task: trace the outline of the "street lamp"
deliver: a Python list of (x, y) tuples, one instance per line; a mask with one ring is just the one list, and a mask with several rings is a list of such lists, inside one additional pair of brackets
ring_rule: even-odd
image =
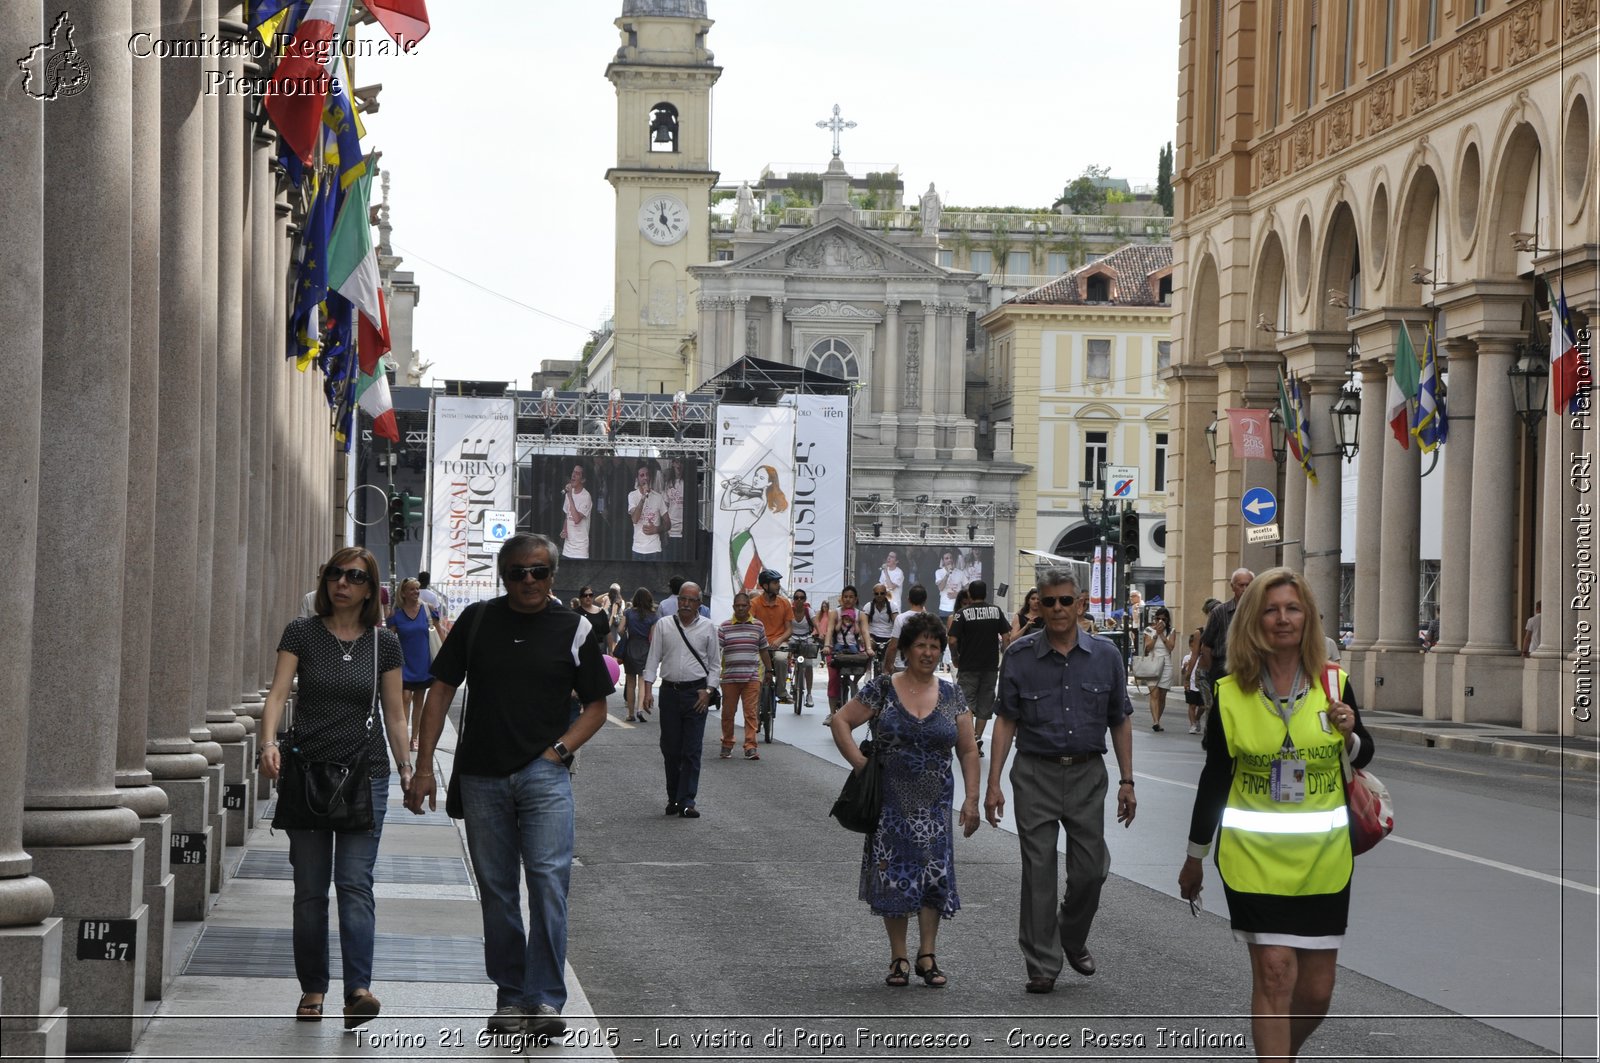
[(1518, 358), (1508, 371), (1515, 410), (1530, 437), (1534, 435), (1546, 412), (1549, 367), (1538, 342), (1531, 340), (1517, 346)]
[(1215, 418), (1204, 430), (1205, 440), (1209, 455), (1210, 463), (1214, 466), (1217, 460), (1218, 444), (1218, 427), (1220, 418)]
[(1276, 408), (1269, 412), (1269, 431), (1272, 450), (1276, 462), (1281, 465), (1285, 463), (1287, 454), (1285, 443), (1285, 435), (1286, 429), (1281, 414)]
[(1333, 422), (1333, 430), (1341, 455), (1346, 462), (1351, 461), (1359, 450), (1360, 392), (1353, 379), (1347, 381), (1330, 410)]

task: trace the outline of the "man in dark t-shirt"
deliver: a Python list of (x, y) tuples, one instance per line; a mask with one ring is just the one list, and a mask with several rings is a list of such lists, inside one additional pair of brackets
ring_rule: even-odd
[[(564, 974), (567, 933), (567, 897), (574, 842), (574, 810), (569, 769), (576, 750), (604, 724), (606, 697), (614, 691), (593, 626), (581, 615), (559, 603), (551, 593), (559, 556), (555, 543), (542, 535), (518, 534), (506, 542), (499, 555), (499, 573), (507, 588), (504, 597), (474, 604), (462, 612), (434, 660), (432, 682), (420, 726), (417, 771), (406, 793), (406, 807), (417, 814), (436, 805), (433, 754), (456, 689), (470, 679), (470, 696), (462, 711), (451, 786), (459, 787), (472, 863), (481, 891), (487, 973), (497, 986), (497, 1009), (487, 1025), (492, 1035), (556, 1036), (566, 1029), (560, 1013), (566, 1001)], [(522, 932), (520, 882), (525, 864), (530, 890), (530, 926)], [(570, 717), (569, 700), (574, 691), (583, 707), (575, 720)]]
[(951, 657), (958, 670), (958, 684), (974, 714), (974, 732), (982, 756), (982, 736), (989, 720), (993, 716), (1001, 650), (1012, 625), (1002, 610), (986, 601), (987, 585), (982, 579), (973, 581), (966, 587), (971, 603), (952, 617), (949, 635)]
[(1216, 681), (1228, 674), (1226, 649), (1229, 630), (1240, 599), (1254, 578), (1254, 572), (1245, 568), (1239, 568), (1230, 575), (1231, 600), (1212, 609), (1202, 632), (1196, 667), (1203, 677), (1200, 683), (1206, 697), (1212, 697)]

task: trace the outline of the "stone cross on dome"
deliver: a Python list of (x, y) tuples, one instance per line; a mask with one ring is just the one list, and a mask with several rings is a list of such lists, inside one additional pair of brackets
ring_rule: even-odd
[(816, 121), (817, 128), (831, 129), (833, 138), (832, 157), (836, 159), (840, 158), (841, 151), (840, 142), (840, 135), (843, 130), (855, 128), (858, 124), (854, 121), (846, 121), (841, 118), (841, 107), (836, 103), (832, 109), (832, 118)]

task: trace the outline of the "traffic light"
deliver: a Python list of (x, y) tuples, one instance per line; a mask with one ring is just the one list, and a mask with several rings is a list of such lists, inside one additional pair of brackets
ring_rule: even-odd
[(402, 491), (400, 495), (404, 524), (407, 527), (421, 524), (423, 517), (423, 499), (419, 496)]
[(392, 494), (389, 498), (388, 513), (390, 542), (392, 547), (401, 543), (406, 537), (406, 527), (404, 503), (405, 495), (401, 494)]
[(1124, 560), (1130, 564), (1138, 560), (1139, 552), (1139, 514), (1134, 510), (1130, 508), (1123, 511), (1121, 518), (1120, 537)]

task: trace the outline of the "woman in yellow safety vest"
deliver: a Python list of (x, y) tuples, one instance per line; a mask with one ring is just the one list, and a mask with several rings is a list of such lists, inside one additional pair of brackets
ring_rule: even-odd
[(1359, 716), (1345, 672), (1336, 671), (1338, 699), (1330, 699), (1324, 690), (1325, 648), (1317, 604), (1301, 574), (1276, 567), (1257, 576), (1239, 603), (1228, 642), (1229, 675), (1217, 682), (1216, 707), (1203, 742), (1207, 756), (1193, 809), (1188, 854), (1178, 878), (1181, 895), (1192, 902), (1199, 897), (1203, 875), (1201, 860), (1217, 837), (1216, 864), (1224, 884), (1234, 935), (1248, 945), (1252, 971), (1252, 1033), (1257, 1059), (1293, 1059), (1328, 1009), (1349, 908), (1352, 856), (1340, 753), (1345, 748), (1358, 768), (1372, 760), (1374, 745)]

